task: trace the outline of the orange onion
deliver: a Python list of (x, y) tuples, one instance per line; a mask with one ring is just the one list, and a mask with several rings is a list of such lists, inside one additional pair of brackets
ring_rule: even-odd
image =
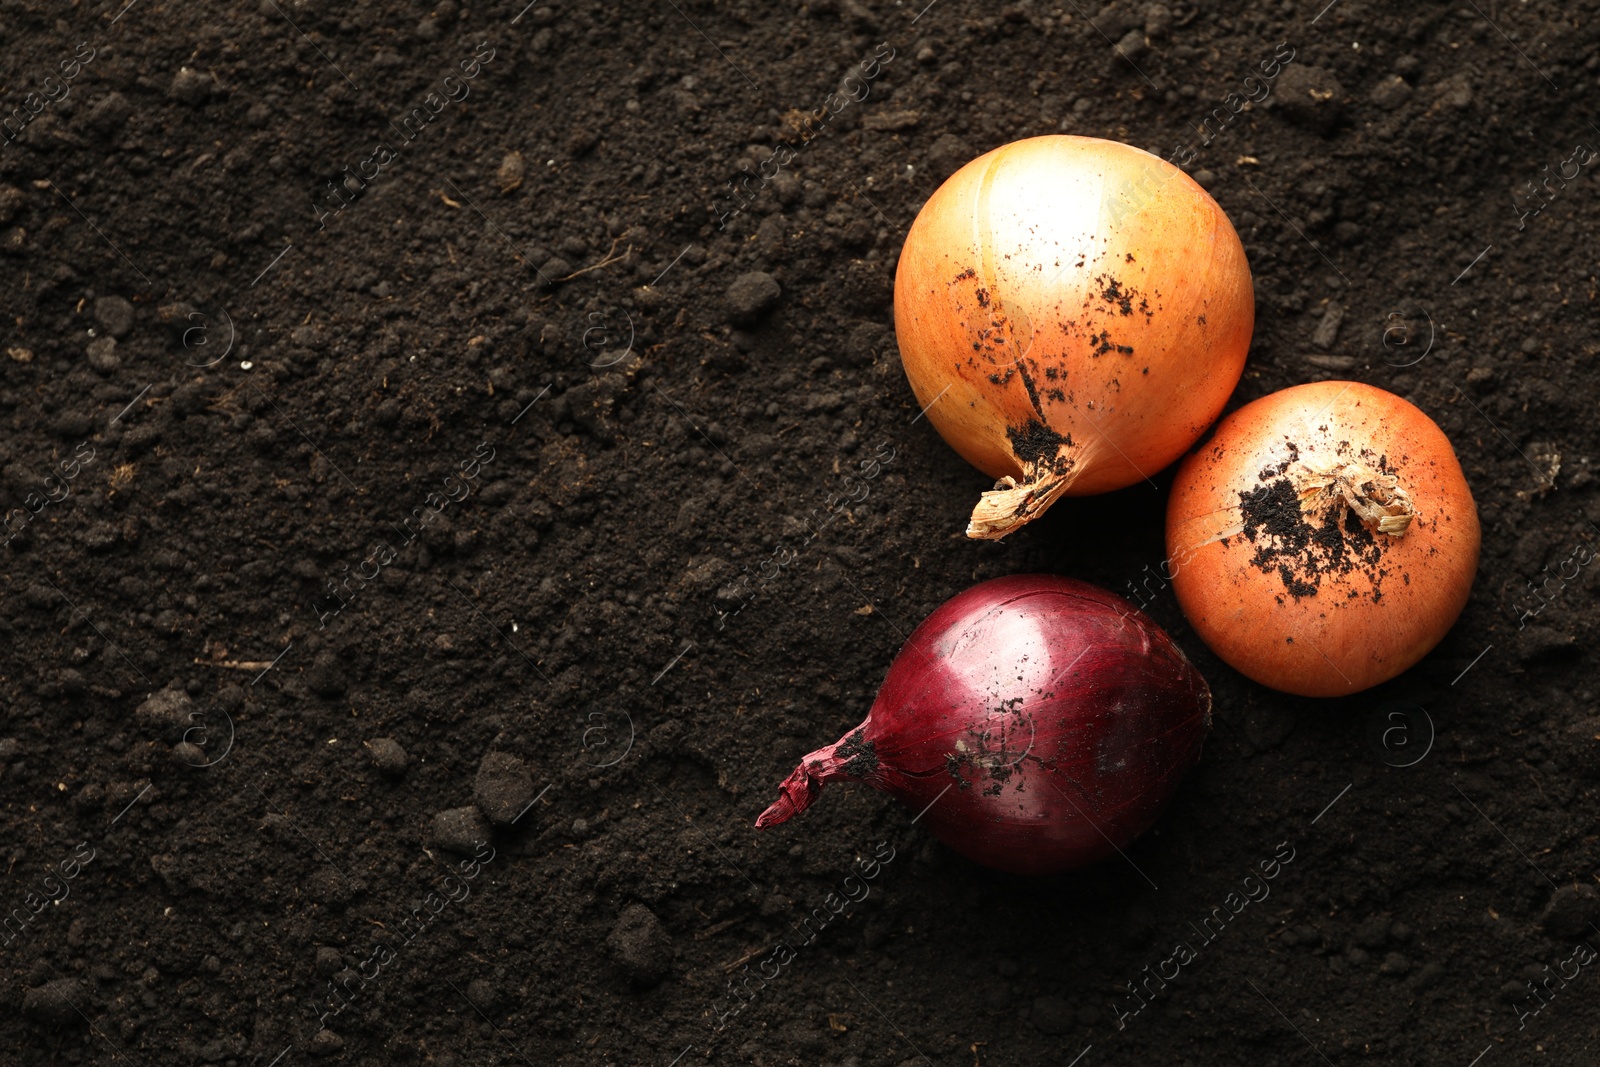
[(1176, 460), (1218, 416), (1242, 372), (1254, 325), (1253, 287), (1242, 244), (1218, 203), (1180, 169), (1142, 150), (1113, 141), (1073, 136), (1042, 136), (1004, 145), (963, 166), (938, 189), (916, 218), (900, 255), (895, 286), (895, 327), (904, 368), (917, 400), (946, 441), (967, 461), (998, 481), (973, 510), (968, 537), (996, 539), (1038, 516), (1059, 496), (1102, 493), (1132, 484)]
[(1303, 696), (1351, 694), (1392, 678), (1415, 663), (1440, 642), (1466, 604), (1476, 569), (1481, 535), (1475, 504), (1451, 444), (1436, 424), (1418, 408), (1391, 393), (1360, 383), (1335, 381), (1302, 385), (1271, 394), (1230, 415), (1180, 469), (1170, 497), (1166, 531), (1169, 573), (1180, 605), (1198, 634), (1225, 662), (1261, 684)]

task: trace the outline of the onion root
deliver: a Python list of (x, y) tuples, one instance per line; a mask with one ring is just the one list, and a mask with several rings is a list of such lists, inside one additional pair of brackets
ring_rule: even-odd
[[(1008, 475), (998, 480), (993, 489), (983, 493), (971, 516), (965, 536), (974, 539), (999, 539), (1032, 520), (1049, 508), (1054, 501), (1068, 490), (1076, 479), (1079, 468), (1077, 450), (1069, 437), (1056, 437), (1040, 424), (1021, 435), (1012, 433), (1013, 452), (1035, 451), (1035, 455), (1018, 457), (1024, 473), (1021, 480)], [(1056, 450), (1043, 453), (1024, 447), (1026, 438), (1049, 436)]]

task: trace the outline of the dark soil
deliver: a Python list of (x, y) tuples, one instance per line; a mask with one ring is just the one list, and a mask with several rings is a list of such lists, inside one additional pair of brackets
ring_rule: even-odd
[[(1015, 4), (877, 1), (425, 4), (8, 2), (0, 5), (0, 291), (4, 291), (0, 760), (6, 923), (0, 939), (0, 1062), (23, 1064), (899, 1064), (1594, 1063), (1600, 1054), (1599, 902), (1600, 717), (1592, 682), (1600, 506), (1595, 494), (1599, 7), (1597, 3), (1208, 2)], [(1182, 160), (1235, 219), (1257, 276), (1258, 333), (1235, 405), (1307, 379), (1354, 378), (1398, 392), (1432, 415), (1455, 442), (1482, 512), (1484, 556), (1469, 608), (1441, 647), (1397, 681), (1347, 701), (1287, 698), (1241, 679), (1193, 638), (1160, 574), (1167, 474), (1114, 495), (1065, 501), (1000, 545), (961, 536), (985, 479), (940, 440), (911, 397), (892, 340), (891, 295), (897, 250), (923, 199), (964, 160), (1012, 138), (1061, 131), (1118, 138)], [(1033, 570), (1085, 578), (1146, 605), (1211, 681), (1217, 725), (1166, 817), (1125, 856), (1057, 879), (1004, 877), (956, 858), (888, 798), (860, 785), (835, 787), (803, 818), (759, 834), (751, 825), (800, 756), (858, 724), (900, 642), (936, 605), (979, 579)]]

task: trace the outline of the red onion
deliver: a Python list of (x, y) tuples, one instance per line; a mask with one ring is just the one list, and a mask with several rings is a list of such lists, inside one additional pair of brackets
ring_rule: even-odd
[(945, 602), (917, 628), (896, 658), (865, 721), (836, 743), (808, 754), (780, 786), (781, 796), (756, 821), (757, 828), (774, 827), (806, 809), (831, 779), (862, 781), (904, 802), (950, 847), (981, 864), (1016, 873), (1052, 873), (1088, 865), (1120, 849), (1151, 826), (1185, 771), (1197, 762), (1210, 722), (1211, 695), (1203, 678), (1156, 623), (1115, 595), (1083, 582), (1050, 575), (1015, 575), (980, 583)]

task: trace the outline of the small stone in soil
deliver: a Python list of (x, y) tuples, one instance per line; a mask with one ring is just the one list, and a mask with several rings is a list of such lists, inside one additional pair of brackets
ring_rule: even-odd
[(777, 304), (781, 296), (781, 287), (771, 275), (763, 272), (750, 272), (737, 277), (726, 292), (725, 300), (730, 320), (737, 325), (751, 325)]
[(404, 773), (409, 763), (408, 755), (401, 745), (394, 739), (385, 737), (371, 740), (366, 743), (374, 765), (383, 774), (397, 776)]
[(93, 306), (93, 312), (95, 319), (106, 333), (120, 340), (131, 330), (134, 320), (134, 306), (123, 297), (113, 295), (97, 298)]
[(1345, 308), (1337, 302), (1330, 302), (1312, 337), (1312, 345), (1325, 350), (1332, 346), (1337, 337), (1340, 326), (1345, 315)]
[(463, 855), (470, 855), (474, 853), (479, 843), (487, 841), (490, 835), (490, 826), (476, 807), (468, 806), (439, 812), (431, 820), (429, 836), (431, 841), (440, 847)]
[(478, 807), (489, 820), (497, 825), (510, 825), (520, 817), (532, 802), (536, 793), (531, 773), (524, 761), (506, 752), (489, 752), (481, 761), (474, 787), (474, 798)]
[(1093, 19), (1093, 25), (1096, 31), (1114, 40), (1142, 26), (1145, 20), (1132, 0), (1125, 2), (1106, 5)]
[(211, 80), (203, 73), (188, 67), (182, 67), (175, 75), (169, 87), (169, 94), (175, 99), (192, 106), (202, 103), (210, 91)]
[(117, 131), (132, 113), (133, 107), (122, 93), (113, 91), (92, 106), (87, 116), (86, 123), (92, 128), (103, 134), (111, 134)]
[(1473, 99), (1473, 87), (1463, 71), (1449, 77), (1435, 86), (1436, 96), (1435, 113), (1440, 107), (1465, 108), (1470, 105)]
[(623, 911), (605, 943), (614, 961), (633, 984), (642, 987), (653, 986), (661, 981), (670, 969), (672, 957), (671, 938), (656, 916), (642, 904), (633, 904)]
[(1278, 80), (1274, 96), (1279, 110), (1293, 123), (1320, 133), (1330, 133), (1341, 116), (1345, 95), (1342, 87), (1332, 72), (1321, 68), (1296, 64), (1284, 69)]
[(1395, 110), (1404, 104), (1413, 93), (1412, 87), (1399, 75), (1390, 75), (1379, 82), (1370, 92), (1369, 98), (1373, 104), (1385, 110)]
[(309, 1044), (311, 1053), (315, 1056), (322, 1057), (333, 1055), (340, 1051), (344, 1045), (343, 1039), (330, 1029), (322, 1029), (312, 1037)]
[(116, 354), (117, 343), (114, 337), (102, 336), (91, 341), (86, 348), (87, 360), (93, 369), (103, 374), (108, 374), (116, 370), (121, 361)]
[(1138, 29), (1130, 29), (1116, 44), (1114, 50), (1116, 55), (1131, 60), (1137, 59), (1148, 49), (1143, 32)]
[(169, 687), (151, 695), (135, 711), (135, 718), (144, 725), (158, 728), (188, 724), (188, 714), (192, 706), (192, 700), (182, 689)]
[(306, 674), (306, 681), (311, 690), (318, 695), (328, 698), (336, 697), (343, 694), (347, 687), (344, 669), (337, 654), (328, 649), (317, 653), (310, 668)]
[(526, 170), (524, 158), (520, 152), (513, 151), (505, 155), (502, 160), (497, 172), (497, 180), (501, 193), (507, 193), (512, 192), (522, 184)]

